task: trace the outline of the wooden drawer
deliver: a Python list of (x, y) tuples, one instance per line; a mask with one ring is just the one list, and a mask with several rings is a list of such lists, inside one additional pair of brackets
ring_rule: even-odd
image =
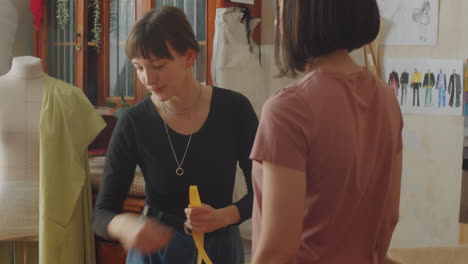
[(126, 260), (126, 253), (119, 243), (111, 241), (103, 240), (96, 237), (96, 264), (125, 264)]

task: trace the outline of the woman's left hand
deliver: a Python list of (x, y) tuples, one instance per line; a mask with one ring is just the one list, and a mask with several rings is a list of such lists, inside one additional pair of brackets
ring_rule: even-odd
[(193, 231), (204, 233), (208, 233), (223, 227), (227, 225), (225, 222), (225, 217), (223, 213), (222, 209), (216, 209), (207, 204), (203, 204), (198, 207), (189, 208), (191, 207), (185, 209), (185, 212), (187, 220), (185, 223), (186, 227), (190, 228)]

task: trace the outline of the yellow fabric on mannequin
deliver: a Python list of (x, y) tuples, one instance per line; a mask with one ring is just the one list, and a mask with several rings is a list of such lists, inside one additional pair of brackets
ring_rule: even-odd
[[(206, 264), (212, 264), (212, 262), (206, 252), (204, 248), (204, 233), (198, 232), (193, 231), (192, 234), (195, 244), (196, 247), (198, 251), (197, 262), (197, 264), (201, 264), (203, 260)], [(201, 200), (199, 195), (197, 186), (190, 186), (189, 189), (189, 202), (191, 207), (196, 207), (201, 206)]]
[(40, 187), (39, 210), (39, 263), (44, 264), (64, 263), (71, 264), (95, 264), (95, 257), (94, 238), (91, 226), (92, 204), (87, 152), (87, 147), (105, 126), (105, 122), (97, 112), (82, 91), (79, 88), (45, 75), (44, 80), (43, 99), (40, 126)]

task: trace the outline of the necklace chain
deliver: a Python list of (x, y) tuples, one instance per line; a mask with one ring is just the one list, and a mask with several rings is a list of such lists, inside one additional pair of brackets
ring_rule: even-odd
[(190, 144), (193, 134), (190, 135), (188, 142), (186, 146), (182, 159), (180, 163), (175, 152), (171, 139), (166, 122), (165, 121), (163, 117), (163, 120), (165, 128), (166, 133), (168, 137), (171, 149), (176, 162), (178, 166), (177, 165), (176, 173), (178, 176), (182, 176), (184, 173), (184, 171), (182, 167), (184, 161)]
[(182, 114), (190, 112), (199, 102), (201, 98), (202, 94), (202, 90), (201, 83), (199, 83), (199, 85), (200, 89), (199, 94), (197, 98), (194, 102), (193, 104), (186, 108), (180, 111), (175, 111), (177, 110), (172, 109), (164, 102), (162, 102), (163, 107), (168, 111), (173, 114)]
[[(165, 129), (173, 155), (177, 164), (176, 174), (181, 177), (184, 173), (184, 169), (182, 167), (185, 160), (188, 149), (190, 145), (193, 134), (190, 134), (190, 136), (183, 155), (181, 161), (179, 162), (169, 133), (167, 124), (164, 118), (163, 116), (163, 124), (164, 122)], [(202, 94), (202, 90), (201, 83), (200, 84), (200, 91), (198, 97), (192, 105), (182, 111), (177, 111), (170, 109), (163, 101), (162, 104), (165, 109), (172, 113), (176, 114), (180, 114), (189, 112), (190, 111), (197, 105), (200, 100)]]

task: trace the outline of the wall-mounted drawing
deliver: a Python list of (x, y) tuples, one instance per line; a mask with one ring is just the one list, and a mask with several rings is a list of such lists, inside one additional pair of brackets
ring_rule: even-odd
[(463, 76), (460, 74), (463, 69), (463, 64), (461, 60), (414, 59), (384, 59), (382, 66), (382, 76), (388, 76), (389, 89), (392, 89), (401, 107), (402, 113), (409, 114), (426, 114), (449, 115), (462, 115), (462, 90)]
[(439, 0), (378, 0), (380, 14), (383, 20), (381, 34), (382, 44), (387, 45), (420, 45), (433, 46), (437, 45), (438, 33)]
[(419, 40), (421, 40), (425, 42), (427, 42), (427, 30), (428, 26), (430, 23), (430, 17), (429, 12), (430, 8), (430, 4), (428, 1), (424, 1), (421, 8), (414, 8), (413, 14), (412, 17), (413, 21), (417, 23), (419, 26)]

